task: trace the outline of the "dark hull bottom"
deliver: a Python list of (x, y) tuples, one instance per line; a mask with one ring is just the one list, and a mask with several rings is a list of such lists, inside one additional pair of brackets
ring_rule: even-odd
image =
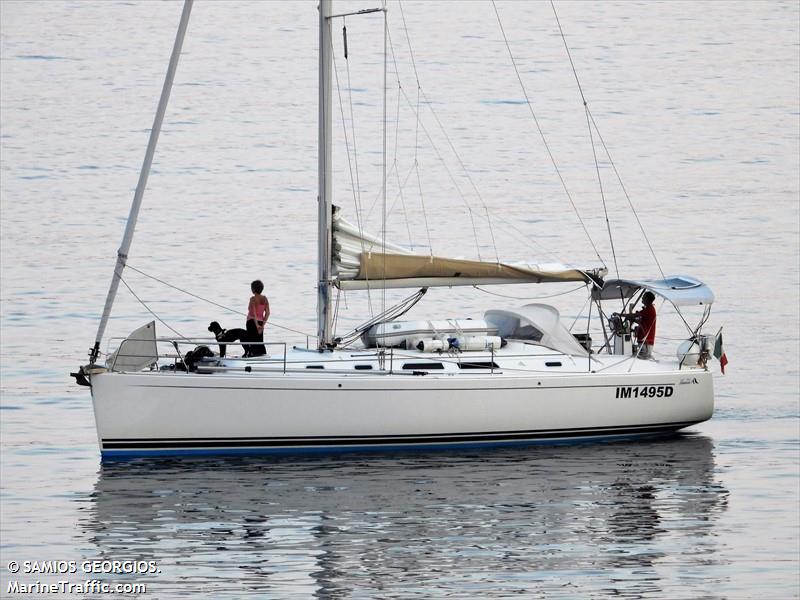
[(696, 423), (692, 422), (650, 424), (619, 427), (589, 428), (562, 430), (470, 433), (420, 435), (315, 437), (271, 438), (129, 439), (102, 439), (102, 459), (168, 456), (290, 454), (303, 454), (314, 453), (421, 451), (482, 448), (540, 444), (560, 444), (614, 441), (670, 434)]

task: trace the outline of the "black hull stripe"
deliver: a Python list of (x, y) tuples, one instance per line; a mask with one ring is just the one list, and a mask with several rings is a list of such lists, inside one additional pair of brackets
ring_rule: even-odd
[[(319, 387), (305, 388), (230, 386), (214, 386), (207, 388), (215, 391), (230, 390), (269, 391), (284, 392), (305, 391), (344, 392), (351, 393), (355, 391), (360, 392), (408, 392), (417, 393), (423, 391), (448, 392), (448, 391), (457, 392), (470, 391), (469, 388), (458, 387), (436, 388), (411, 388), (404, 390), (389, 388), (334, 387), (328, 388)], [(647, 383), (606, 384), (566, 385), (552, 385), (493, 387), (490, 391), (514, 391), (570, 389), (580, 389), (589, 390), (597, 388), (636, 387), (664, 385), (677, 386), (675, 382), (661, 382)], [(197, 386), (189, 385), (135, 384), (131, 387), (167, 389), (189, 389), (198, 390)], [(484, 375), (491, 377), (503, 373), (499, 370), (493, 375), (489, 373), (484, 374), (472, 372), (468, 375), (485, 379)], [(585, 372), (571, 372), (563, 374), (559, 374), (558, 377), (575, 376), (585, 374)], [(542, 378), (543, 382), (552, 377), (550, 373), (542, 372), (546, 375)], [(353, 371), (353, 381), (358, 381), (358, 371)], [(216, 375), (199, 375), (203, 377), (216, 377)], [(413, 376), (406, 372), (401, 375), (407, 377)], [(438, 375), (432, 372), (425, 377)], [(360, 375), (365, 378), (371, 375)], [(337, 381), (337, 386), (343, 383)], [(461, 374), (462, 378), (468, 376)], [(478, 391), (486, 391), (485, 388)]]
[(506, 432), (415, 435), (411, 434), (390, 436), (297, 437), (259, 438), (214, 438), (192, 439), (167, 438), (163, 439), (103, 439), (102, 446), (104, 450), (141, 449), (214, 448), (341, 446), (372, 445), (410, 445), (463, 442), (490, 442), (524, 440), (571, 438), (598, 436), (611, 436), (674, 431), (697, 423), (697, 420), (677, 423), (666, 423), (620, 427), (584, 428)]

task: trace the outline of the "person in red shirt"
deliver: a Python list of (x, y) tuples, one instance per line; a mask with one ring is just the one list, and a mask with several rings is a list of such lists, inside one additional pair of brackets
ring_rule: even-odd
[(249, 301), (246, 325), (246, 329), (248, 336), (248, 340), (251, 344), (246, 348), (250, 357), (262, 356), (266, 354), (266, 349), (264, 345), (260, 344), (252, 344), (254, 342), (263, 342), (263, 335), (265, 326), (270, 314), (270, 307), (268, 299), (262, 294), (264, 287), (263, 283), (259, 280), (254, 280), (251, 285), (251, 290), (253, 294)]
[(643, 359), (650, 359), (652, 356), (652, 349), (655, 341), (656, 325), (656, 310), (654, 306), (655, 296), (652, 292), (648, 291), (642, 295), (643, 309), (630, 315), (637, 323), (636, 336), (639, 347), (637, 357)]

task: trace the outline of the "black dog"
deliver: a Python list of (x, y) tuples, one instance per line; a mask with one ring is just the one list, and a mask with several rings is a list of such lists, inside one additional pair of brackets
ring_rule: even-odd
[[(222, 328), (218, 322), (215, 321), (210, 323), (208, 330), (213, 333), (217, 341), (220, 342), (219, 349), (219, 353), (220, 357), (226, 357), (226, 346), (222, 342), (232, 343), (233, 342), (249, 342), (247, 330), (241, 328), (237, 328), (226, 330)], [(249, 346), (245, 345), (243, 357), (250, 356)]]

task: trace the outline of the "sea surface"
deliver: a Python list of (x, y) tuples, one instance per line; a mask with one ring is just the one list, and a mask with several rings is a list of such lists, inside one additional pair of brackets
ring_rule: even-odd
[[(599, 266), (629, 278), (684, 272), (709, 283), (717, 297), (706, 331), (722, 330), (730, 365), (716, 377), (716, 415), (679, 436), (645, 442), (446, 452), (300, 457), (100, 462), (89, 391), (68, 376), (88, 360), (153, 119), (181, 9), (176, 2), (4, 1), (0, 2), (0, 534), (0, 597), (16, 597), (10, 582), (145, 583), (146, 593), (113, 595), (88, 591), (27, 597), (256, 598), (795, 598), (800, 596), (800, 426), (798, 357), (800, 353), (800, 5), (796, 2), (556, 2), (556, 9), (595, 128), (590, 132), (583, 103), (550, 3), (506, 2), (486, 2), (389, 2), (386, 62), (382, 13), (346, 17), (348, 58), (344, 60), (341, 20), (335, 24), (334, 199), (347, 219), (379, 234), (385, 213), (387, 238), (425, 253)], [(315, 331), (317, 120), (317, 13), (314, 1), (304, 2), (196, 2), (126, 271), (102, 347), (156, 315), (180, 334), (202, 336), (210, 320), (241, 327), (252, 278), (264, 279), (274, 315), (267, 339), (302, 342)], [(408, 318), (480, 317), (484, 310), (535, 301), (555, 303), (569, 322), (580, 315), (586, 295), (568, 285), (432, 290)], [(405, 295), (371, 293), (340, 297), (339, 332), (346, 331)], [(656, 352), (668, 356), (687, 332), (662, 304)], [(103, 561), (155, 561), (156, 573), (103, 573)], [(76, 573), (38, 573), (24, 561), (76, 561)], [(337, 3), (339, 13), (374, 7), (377, 2)], [(100, 571), (81, 567), (96, 558)], [(388, 189), (382, 202), (384, 162)]]

